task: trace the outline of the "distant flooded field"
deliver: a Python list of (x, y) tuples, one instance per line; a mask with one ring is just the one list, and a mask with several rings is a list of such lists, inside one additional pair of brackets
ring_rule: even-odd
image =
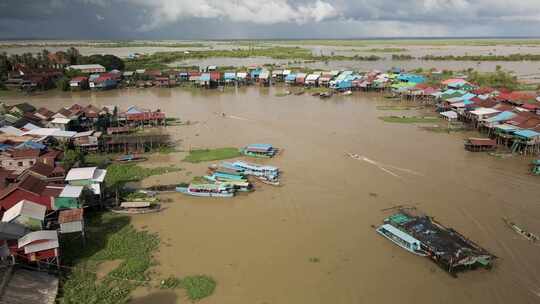
[(519, 76), (540, 75), (540, 66), (539, 62), (519, 61), (454, 61), (392, 60), (392, 54), (420, 57), (428, 55), (439, 56), (461, 56), (492, 55), (507, 56), (513, 54), (540, 54), (540, 40), (528, 39), (481, 39), (475, 40), (461, 39), (434, 40), (420, 39), (418, 40), (298, 40), (276, 41), (265, 40), (257, 41), (134, 41), (118, 42), (96, 41), (0, 41), (0, 50), (9, 54), (36, 53), (45, 48), (52, 52), (63, 50), (70, 46), (78, 48), (82, 55), (103, 54), (111, 54), (124, 58), (135, 53), (151, 55), (157, 52), (173, 52), (244, 49), (251, 48), (265, 48), (278, 46), (289, 47), (299, 47), (308, 49), (316, 56), (367, 56), (374, 55), (384, 58), (378, 61), (351, 61), (305, 62), (300, 59), (277, 59), (266, 57), (233, 58), (221, 57), (181, 60), (168, 64), (172, 67), (200, 65), (233, 66), (238, 67), (256, 64), (269, 64), (308, 67), (319, 69), (358, 69), (365, 70), (374, 69), (385, 70), (397, 66), (409, 69), (428, 69), (432, 68), (454, 70), (473, 68), (483, 72), (494, 71), (497, 64)]
[[(191, 92), (183, 89), (127, 89), (98, 92), (61, 93), (52, 92), (21, 98), (6, 98), (6, 102), (13, 104), (22, 100), (54, 110), (73, 103), (101, 106), (115, 104), (125, 108), (130, 105), (162, 109), (169, 116), (192, 121), (192, 125), (167, 128), (179, 143), (179, 149), (242, 146), (249, 143), (266, 142), (285, 149), (280, 157), (260, 162), (278, 166), (284, 171), (282, 188), (258, 185), (255, 192), (230, 199), (195, 198), (174, 194), (165, 195), (173, 201), (165, 204), (164, 212), (132, 217), (136, 227), (158, 233), (162, 241), (157, 256), (156, 277), (208, 274), (216, 279), (218, 285), (214, 294), (200, 303), (233, 304), (242, 303), (537, 303), (540, 299), (540, 257), (537, 246), (526, 241), (505, 226), (502, 218), (507, 217), (536, 233), (540, 232), (540, 180), (528, 174), (528, 159), (517, 157), (501, 159), (482, 153), (468, 153), (463, 148), (463, 139), (472, 134), (466, 133), (441, 134), (425, 131), (415, 125), (389, 124), (379, 120), (378, 116), (411, 114), (416, 111), (381, 111), (376, 106), (395, 104), (379, 95), (360, 93), (323, 100), (309, 95), (278, 97), (274, 94), (282, 88), (247, 87), (224, 92), (201, 90)], [(372, 228), (390, 214), (381, 210), (397, 205), (414, 206), (467, 236), (499, 257), (491, 271), (479, 270), (460, 274), (455, 279), (426, 259), (412, 255), (378, 235)], [(175, 165), (186, 170), (144, 180), (143, 185), (180, 183), (205, 172), (209, 163), (189, 164), (182, 162), (185, 152), (161, 155), (144, 165)], [(136, 291), (134, 303), (185, 303), (181, 293), (142, 288)], [(371, 161), (354, 160), (345, 156), (346, 152), (358, 154)], [(395, 169), (389, 174), (382, 166)]]

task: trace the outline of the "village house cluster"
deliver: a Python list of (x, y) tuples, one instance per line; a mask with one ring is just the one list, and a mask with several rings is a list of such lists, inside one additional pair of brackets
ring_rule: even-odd
[[(65, 164), (66, 149), (74, 150), (80, 153), (92, 153), (102, 151), (129, 151), (140, 148), (141, 141), (129, 141), (124, 138), (140, 137), (133, 133), (163, 125), (166, 119), (164, 112), (147, 110), (132, 106), (121, 112), (115, 105), (99, 108), (92, 105), (84, 106), (77, 104), (54, 111), (43, 107), (37, 108), (25, 102), (11, 106), (1, 105), (0, 124), (0, 265), (24, 264), (30, 267), (44, 267), (59, 266), (61, 262), (61, 235), (79, 233), (84, 241), (84, 208), (90, 206), (102, 206), (108, 195), (105, 191), (105, 178), (108, 170), (95, 167), (79, 167), (81, 163)], [(58, 280), (52, 276), (50, 280)]]

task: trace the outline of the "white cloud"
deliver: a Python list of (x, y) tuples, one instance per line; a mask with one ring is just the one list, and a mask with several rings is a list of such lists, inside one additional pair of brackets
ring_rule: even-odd
[(141, 26), (140, 30), (147, 31), (156, 29), (164, 25), (173, 23), (180, 20), (192, 17), (201, 18), (214, 18), (227, 19), (234, 22), (251, 22), (257, 24), (273, 24), (287, 22), (294, 22), (300, 24), (304, 24), (310, 22), (319, 22), (339, 15), (338, 10), (330, 3), (320, 0), (295, 5), (286, 0), (128, 0), (149, 10), (151, 21)]

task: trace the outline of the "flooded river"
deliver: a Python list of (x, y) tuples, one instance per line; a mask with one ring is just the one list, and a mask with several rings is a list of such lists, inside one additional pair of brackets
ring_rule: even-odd
[[(376, 106), (391, 102), (375, 95), (358, 94), (322, 100), (308, 95), (275, 97), (275, 89), (251, 87), (228, 92), (206, 91), (191, 92), (180, 89), (115, 90), (106, 92), (54, 93), (25, 98), (29, 102), (54, 109), (74, 102), (99, 106), (117, 104), (124, 108), (132, 104), (164, 110), (168, 115), (198, 122), (189, 126), (169, 127), (176, 140), (182, 140), (181, 148), (239, 146), (256, 142), (268, 142), (285, 150), (278, 158), (262, 162), (278, 166), (284, 170), (283, 187), (257, 186), (256, 192), (231, 199), (208, 199), (169, 194), (172, 200), (161, 213), (132, 217), (135, 226), (159, 233), (162, 243), (156, 257), (159, 263), (155, 268), (158, 277), (208, 274), (219, 282), (214, 294), (200, 304), (279, 303), (538, 303), (540, 299), (540, 248), (520, 238), (505, 226), (501, 218), (508, 217), (534, 232), (540, 232), (540, 180), (528, 175), (527, 160), (516, 158), (499, 159), (485, 154), (468, 153), (463, 148), (463, 139), (467, 134), (441, 134), (424, 131), (413, 125), (389, 124), (379, 121), (378, 116), (405, 113), (377, 110)], [(468, 236), (499, 257), (491, 271), (481, 270), (460, 274), (456, 280), (428, 260), (406, 252), (380, 236), (373, 229), (388, 213), (381, 210), (398, 205), (412, 205)], [(161, 156), (153, 161), (155, 165), (176, 165), (186, 169), (182, 172), (152, 178), (144, 183), (176, 183), (189, 180), (188, 174), (202, 176), (208, 163), (192, 165), (181, 162), (183, 153)], [(187, 303), (182, 294), (149, 289), (141, 289), (136, 291), (134, 303)], [(354, 160), (345, 156), (346, 152), (356, 153), (371, 161)], [(225, 112), (226, 118), (215, 114)]]

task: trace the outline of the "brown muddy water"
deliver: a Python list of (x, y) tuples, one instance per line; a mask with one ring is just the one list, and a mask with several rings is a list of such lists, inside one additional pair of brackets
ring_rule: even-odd
[[(132, 217), (135, 226), (159, 233), (162, 243), (157, 254), (156, 278), (207, 273), (218, 281), (216, 293), (199, 303), (439, 303), (538, 303), (540, 299), (540, 248), (520, 238), (505, 226), (501, 218), (508, 217), (533, 232), (540, 233), (540, 180), (527, 174), (527, 160), (516, 158), (499, 159), (485, 154), (467, 153), (463, 148), (463, 139), (467, 134), (441, 134), (424, 131), (414, 125), (388, 124), (379, 120), (377, 116), (406, 113), (376, 110), (376, 106), (392, 102), (375, 96), (356, 93), (352, 96), (331, 98), (325, 101), (307, 95), (301, 96), (274, 97), (275, 89), (251, 87), (230, 92), (204, 91), (191, 92), (180, 89), (117, 90), (93, 93), (52, 93), (24, 99), (34, 104), (55, 108), (75, 102), (102, 105), (118, 104), (124, 108), (132, 104), (164, 110), (168, 115), (199, 122), (190, 126), (169, 127), (175, 138), (183, 141), (180, 148), (238, 146), (256, 142), (267, 142), (284, 149), (283, 155), (263, 162), (278, 166), (284, 170), (283, 187), (258, 186), (256, 192), (231, 199), (194, 198), (175, 194), (166, 195), (172, 200), (161, 213)], [(380, 209), (404, 204), (413, 205), (466, 235), (499, 257), (492, 271), (482, 270), (459, 274), (458, 278), (452, 278), (428, 260), (408, 253), (378, 235), (372, 227), (388, 215)], [(189, 165), (181, 162), (183, 154), (160, 155), (151, 165), (176, 165), (187, 169), (181, 173), (162, 176), (145, 182), (175, 183), (187, 180), (186, 172), (202, 176), (208, 163)], [(132, 303), (187, 303), (183, 292), (166, 292), (149, 289), (138, 289)], [(358, 153), (374, 162), (353, 160), (345, 156), (345, 152)], [(215, 114), (225, 112), (226, 118)], [(392, 174), (380, 168), (389, 168)]]

